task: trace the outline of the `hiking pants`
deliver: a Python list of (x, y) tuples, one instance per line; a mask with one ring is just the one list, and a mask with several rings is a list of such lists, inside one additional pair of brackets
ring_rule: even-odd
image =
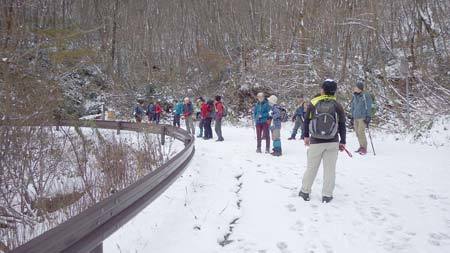
[(152, 123), (154, 120), (155, 115), (153, 113), (149, 113), (151, 114), (148, 114), (148, 119), (149, 123)]
[(316, 176), (320, 165), (323, 159), (323, 181), (322, 196), (332, 197), (335, 185), (335, 173), (339, 147), (339, 142), (332, 142), (330, 143), (311, 144), (307, 151), (307, 168), (303, 176), (302, 182), (302, 186), (301, 191), (305, 193), (311, 193), (311, 189)]
[(302, 121), (301, 117), (297, 116), (297, 118), (296, 118), (294, 126), (291, 137), (294, 138), (295, 138), (299, 129), (301, 130), (301, 137), (303, 140), (304, 135), (302, 134), (304, 133), (303, 126), (303, 119)]
[(217, 136), (219, 140), (222, 140), (223, 139), (222, 132), (222, 118), (216, 118), (215, 121), (215, 131)]
[(365, 132), (367, 125), (364, 121), (364, 119), (355, 119), (354, 122), (354, 127), (358, 140), (360, 147), (367, 149), (367, 140)]
[(178, 127), (180, 127), (180, 120), (181, 116), (176, 114), (175, 113), (173, 120), (173, 126)]
[(281, 143), (281, 129), (275, 128), (277, 129), (272, 129), (272, 133), (273, 149), (276, 152), (282, 152)]
[(192, 115), (188, 115), (190, 116), (185, 116), (185, 123), (187, 132), (193, 135), (195, 135), (195, 127), (193, 121)]
[(199, 137), (203, 137), (204, 128), (205, 120), (206, 119), (200, 119), (199, 122), (199, 126), (200, 132)]
[(158, 124), (160, 123), (160, 118), (161, 114), (159, 113), (155, 113), (155, 123)]
[(270, 150), (270, 139), (269, 130), (269, 126), (265, 121), (264, 123), (258, 124), (256, 124), (257, 145), (257, 148), (260, 149), (263, 136), (264, 135), (266, 145), (266, 149), (267, 151)]
[(204, 135), (205, 139), (209, 139), (213, 138), (212, 128), (211, 126), (212, 122), (212, 118), (208, 118), (204, 119), (204, 129), (205, 133)]

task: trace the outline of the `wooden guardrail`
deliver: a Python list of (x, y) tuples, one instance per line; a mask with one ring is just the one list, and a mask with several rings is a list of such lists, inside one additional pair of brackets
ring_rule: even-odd
[[(162, 145), (166, 136), (172, 137), (185, 143), (184, 149), (158, 168), (126, 188), (97, 203), (86, 210), (11, 251), (13, 253), (39, 253), (62, 252), (96, 252), (102, 252), (102, 242), (147, 206), (169, 187), (185, 169), (195, 153), (194, 137), (185, 130), (167, 125), (156, 125), (141, 123), (134, 123), (122, 121), (63, 121), (56, 123), (35, 124), (49, 126), (68, 126), (87, 127), (116, 130), (120, 134), (120, 130), (135, 131), (145, 131), (160, 135)], [(0, 121), (0, 126), (10, 125), (29, 126), (25, 121)]]

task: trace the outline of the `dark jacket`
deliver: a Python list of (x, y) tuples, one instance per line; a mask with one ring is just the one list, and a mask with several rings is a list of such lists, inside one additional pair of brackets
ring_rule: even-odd
[(139, 103), (134, 109), (133, 114), (135, 117), (139, 117), (142, 118), (144, 114), (144, 110), (142, 106)]
[(259, 100), (255, 105), (253, 111), (253, 117), (256, 125), (257, 124), (265, 124), (269, 118), (269, 113), (271, 109), (267, 99), (266, 98), (263, 102), (259, 102)]
[(154, 104), (149, 104), (147, 108), (147, 115), (148, 115), (150, 116), (155, 114), (155, 108)]
[(193, 114), (193, 106), (192, 102), (187, 103), (189, 104), (184, 104), (183, 109), (183, 114), (185, 117), (190, 116)]
[(304, 109), (304, 103), (302, 103), (302, 105), (297, 108), (293, 117), (294, 122), (296, 120), (301, 120), (303, 123), (306, 113)]
[[(342, 106), (336, 101), (336, 108), (338, 120), (338, 132), (334, 139), (328, 140), (319, 139), (313, 138), (309, 139), (311, 144), (327, 143), (334, 142), (339, 142), (346, 145), (346, 124), (345, 126), (346, 119), (345, 112)], [(315, 111), (315, 105), (322, 100), (327, 99), (337, 99), (333, 96), (329, 96), (323, 95), (312, 100), (307, 109), (304, 124), (304, 137), (310, 137), (309, 129), (309, 125), (313, 115)]]

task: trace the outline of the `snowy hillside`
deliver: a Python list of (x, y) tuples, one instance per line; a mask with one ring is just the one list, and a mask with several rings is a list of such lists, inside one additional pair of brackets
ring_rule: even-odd
[[(364, 157), (358, 155), (351, 158), (341, 152), (338, 160), (335, 199), (329, 204), (321, 204), (322, 171), (320, 171), (314, 185), (311, 202), (305, 202), (297, 196), (306, 161), (306, 148), (301, 141), (286, 141), (291, 126), (284, 126), (283, 136), (284, 156), (279, 158), (255, 153), (256, 140), (252, 128), (224, 128), (225, 143), (196, 140), (196, 155), (184, 175), (155, 202), (104, 242), (105, 252), (298, 252), (450, 252), (450, 164), (448, 138), (445, 145), (438, 147), (425, 144), (411, 144), (406, 139), (380, 133), (374, 133), (377, 157), (370, 153)], [(352, 151), (358, 145), (354, 135), (350, 132), (348, 147)], [(444, 139), (448, 137), (448, 128), (443, 127), (441, 134)]]

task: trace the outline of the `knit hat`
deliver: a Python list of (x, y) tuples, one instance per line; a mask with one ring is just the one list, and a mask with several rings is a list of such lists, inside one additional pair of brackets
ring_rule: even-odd
[(355, 86), (361, 90), (364, 90), (364, 86), (365, 86), (363, 82), (361, 81), (357, 81), (359, 82), (356, 82)]
[(268, 99), (269, 103), (273, 105), (276, 104), (277, 104), (277, 102), (278, 98), (274, 95), (271, 95)]
[(337, 85), (336, 81), (335, 81), (331, 79), (327, 79), (323, 82), (322, 87), (322, 88), (325, 93), (329, 93), (333, 94), (335, 93), (337, 89)]

